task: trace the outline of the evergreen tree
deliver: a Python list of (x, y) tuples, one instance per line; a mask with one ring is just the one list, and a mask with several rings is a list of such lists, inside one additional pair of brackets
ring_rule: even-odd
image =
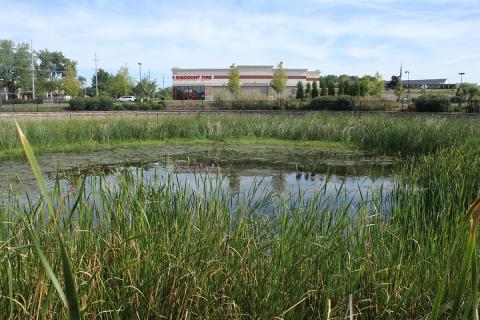
[(312, 88), (312, 90), (311, 94), (312, 98), (318, 97), (319, 95), (319, 93), (317, 83), (316, 81), (313, 81)]
[(321, 81), (321, 96), (326, 96), (328, 95), (327, 88), (326, 80), (322, 78)]
[(328, 84), (328, 95), (333, 96), (335, 96), (335, 89), (333, 81), (329, 81)]
[(339, 85), (338, 94), (340, 95), (344, 95), (345, 93), (344, 80), (342, 80), (344, 79), (340, 80)]
[(296, 99), (299, 100), (303, 101), (305, 98), (303, 83), (300, 80), (297, 84), (297, 86)]
[(311, 85), (308, 81), (307, 84), (305, 92), (305, 98), (308, 99), (312, 98), (312, 90)]

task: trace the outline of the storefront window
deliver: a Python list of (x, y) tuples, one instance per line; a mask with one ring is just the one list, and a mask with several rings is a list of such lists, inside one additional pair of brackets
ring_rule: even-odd
[(205, 100), (205, 87), (203, 86), (174, 86), (173, 89), (173, 98), (176, 100)]

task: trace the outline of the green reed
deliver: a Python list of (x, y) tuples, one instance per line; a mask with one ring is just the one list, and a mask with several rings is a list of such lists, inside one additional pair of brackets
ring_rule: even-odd
[[(26, 203), (20, 203), (14, 191), (0, 208), (0, 272), (6, 276), (0, 278), (0, 316), (4, 318), (75, 318), (74, 299), (78, 304), (78, 313), (84, 318), (232, 318), (336, 319), (346, 317), (351, 295), (353, 313), (360, 318), (474, 318), (478, 299), (478, 285), (475, 228), (464, 221), (463, 214), (480, 192), (478, 149), (460, 146), (407, 160), (399, 172), (390, 210), (386, 209), (380, 197), (356, 208), (349, 203), (334, 205), (336, 199), (324, 202), (321, 192), (307, 199), (301, 194), (297, 205), (290, 205), (282, 195), (266, 194), (259, 198), (248, 192), (238, 208), (232, 209), (232, 196), (220, 191), (221, 180), (199, 180), (194, 192), (185, 184), (180, 184), (174, 174), (161, 184), (145, 182), (126, 171), (115, 182), (101, 179), (74, 180), (68, 188), (56, 180), (53, 191), (43, 193), (43, 198), (33, 197)], [(474, 221), (478, 218), (475, 204), (468, 211)], [(265, 206), (273, 207), (273, 215), (263, 215)], [(68, 298), (66, 304), (62, 296), (62, 290)]]
[[(59, 150), (68, 145), (115, 144), (125, 142), (135, 142), (174, 139), (205, 139), (215, 141), (233, 140), (240, 138), (252, 139), (271, 138), (294, 141), (327, 141), (351, 143), (362, 149), (382, 154), (401, 154), (406, 155), (433, 152), (443, 148), (462, 144), (475, 139), (480, 132), (479, 120), (475, 118), (451, 118), (420, 116), (360, 115), (341, 114), (321, 112), (292, 116), (218, 116), (182, 117), (168, 116), (132, 117), (92, 118), (45, 120), (24, 120), (19, 122), (32, 144), (38, 151), (54, 149)], [(0, 151), (6, 152), (20, 147), (12, 120), (0, 120)]]

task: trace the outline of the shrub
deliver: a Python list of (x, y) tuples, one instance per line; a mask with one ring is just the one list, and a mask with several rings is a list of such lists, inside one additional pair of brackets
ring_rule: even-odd
[(161, 100), (155, 103), (152, 103), (152, 110), (161, 110), (165, 108), (166, 106), (166, 102), (165, 100)]
[(418, 112), (445, 112), (449, 110), (450, 104), (450, 98), (446, 96), (434, 95), (422, 95), (415, 100), (415, 110)]
[(480, 95), (479, 97), (478, 95), (471, 98), (470, 97), (469, 106), (469, 111), (472, 112), (479, 112), (480, 110)]
[(135, 110), (139, 110), (139, 104), (137, 103), (122, 103), (123, 107), (127, 110), (133, 111)]
[(113, 106), (113, 110), (118, 111), (120, 111), (125, 110), (124, 105), (125, 104), (114, 104)]
[(78, 97), (78, 98), (71, 99), (69, 102), (69, 109), (74, 111), (83, 110), (84, 110), (86, 105), (85, 103), (86, 99), (91, 99), (89, 98), (82, 98)]
[(144, 103), (140, 102), (139, 105), (139, 109), (144, 111), (149, 110), (153, 109), (151, 107), (151, 103), (146, 102)]
[(308, 106), (309, 109), (318, 110), (325, 110), (342, 111), (353, 110), (355, 107), (355, 101), (353, 97), (346, 95), (341, 95), (337, 96), (325, 96), (317, 97), (311, 100)]
[(97, 110), (112, 110), (113, 108), (114, 101), (111, 97), (105, 96), (100, 96), (99, 98), (98, 96)]
[(98, 106), (98, 98), (94, 97), (92, 98), (86, 98), (85, 101), (85, 109), (91, 111), (97, 110)]

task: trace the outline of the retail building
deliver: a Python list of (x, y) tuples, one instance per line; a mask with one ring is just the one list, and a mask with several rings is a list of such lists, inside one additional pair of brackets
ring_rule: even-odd
[[(227, 85), (229, 78), (230, 68), (220, 69), (194, 69), (172, 68), (172, 76), (173, 98), (176, 100), (213, 100), (218, 97), (229, 99), (230, 95), (227, 89)], [(249, 97), (257, 99), (275, 99), (276, 95), (273, 89), (270, 85), (275, 70), (273, 66), (237, 66), (240, 77), (240, 94), (245, 97)], [(307, 82), (320, 81), (320, 70), (310, 71), (306, 69), (285, 69), (287, 76), (287, 84), (282, 96), (296, 95), (297, 82), (302, 82), (305, 88)]]

